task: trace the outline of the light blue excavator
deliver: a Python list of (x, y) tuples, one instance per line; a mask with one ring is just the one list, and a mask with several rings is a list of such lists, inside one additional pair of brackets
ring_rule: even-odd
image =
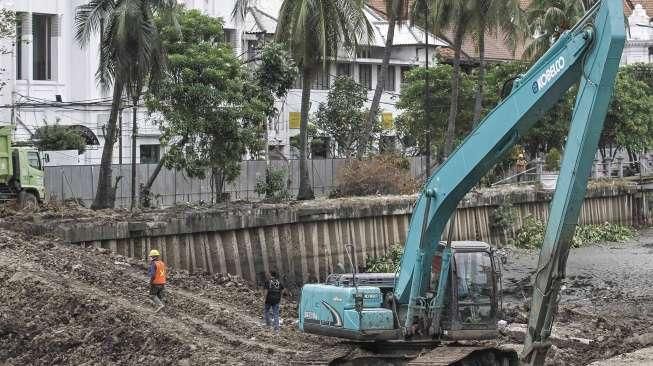
[[(548, 342), (570, 246), (586, 189), (588, 179), (612, 93), (625, 39), (624, 15), (621, 0), (603, 0), (596, 3), (573, 28), (563, 34), (527, 72), (515, 80), (509, 95), (487, 115), (465, 140), (427, 180), (415, 205), (398, 274), (363, 273), (330, 276), (325, 284), (307, 284), (302, 289), (299, 310), (299, 327), (303, 332), (349, 339), (358, 345), (357, 351), (329, 360), (333, 364), (515, 365), (543, 365), (549, 346)], [(461, 341), (489, 339), (496, 336), (501, 293), (499, 266), (496, 253), (485, 243), (443, 241), (446, 227), (460, 200), (488, 171), (573, 85), (579, 85), (556, 191), (550, 206), (550, 212), (535, 278), (525, 346), (518, 360), (516, 352), (469, 344)]]

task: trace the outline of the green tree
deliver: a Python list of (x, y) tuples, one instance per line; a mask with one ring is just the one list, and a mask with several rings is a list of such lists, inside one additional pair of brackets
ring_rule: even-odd
[(36, 146), (39, 150), (46, 151), (73, 150), (77, 150), (79, 154), (84, 153), (86, 146), (86, 140), (79, 131), (69, 126), (65, 126), (59, 125), (58, 122), (52, 125), (45, 124), (37, 129), (33, 137)]
[[(8, 9), (0, 9), (0, 40), (7, 39), (14, 39), (16, 31), (16, 13)], [(0, 55), (10, 54), (13, 50), (9, 48), (2, 44), (0, 44)], [(7, 83), (6, 79), (4, 77), (0, 77), (0, 90), (2, 90)], [(3, 64), (0, 68), (0, 76), (5, 73), (6, 69)]]
[(470, 35), (473, 30), (472, 20), (476, 16), (473, 5), (473, 0), (433, 0), (430, 9), (430, 16), (434, 18), (434, 26), (437, 33), (441, 34), (450, 29), (453, 30), (453, 42), (452, 46), (454, 51), (453, 68), (451, 79), (451, 89), (450, 106), (448, 112), (447, 126), (444, 139), (443, 156), (447, 158), (453, 149), (456, 130), (456, 121), (458, 116), (461, 78), (461, 69), (460, 65), (463, 39), (466, 35)]
[(483, 106), (486, 70), (485, 53), (485, 35), (503, 35), (503, 40), (514, 53), (517, 42), (523, 41), (527, 26), (525, 20), (525, 16), (518, 0), (475, 0), (471, 3), (474, 15), (473, 22), (474, 28), (471, 34), (475, 40), (479, 55), (479, 65), (477, 71), (477, 86), (474, 98), (473, 122), (475, 127), (480, 122)]
[[(388, 27), (385, 40), (385, 44), (380, 73), (377, 76), (377, 81), (374, 94), (372, 99), (371, 104), (367, 117), (367, 124), (368, 134), (363, 137), (362, 145), (366, 147), (368, 138), (373, 134), (373, 131), (378, 124), (378, 112), (380, 101), (385, 84), (388, 71), (389, 62), (393, 46), (395, 29), (397, 25), (401, 26), (401, 22), (405, 19), (408, 14), (410, 4), (410, 0), (385, 0), (384, 4), (388, 21)], [(417, 0), (412, 3), (412, 7), (420, 6), (425, 0)]]
[[(233, 181), (240, 174), (240, 162), (246, 151), (257, 153), (264, 148), (263, 137), (267, 119), (276, 112), (274, 105), (275, 97), (282, 97), (293, 83), (296, 69), (281, 45), (271, 44), (264, 47), (260, 55), (260, 65), (252, 66), (243, 64), (224, 41), (221, 21), (193, 10), (181, 12), (179, 19), (180, 34), (176, 30), (176, 24), (166, 23), (164, 18), (159, 22), (164, 46), (168, 51), (168, 61), (165, 76), (147, 96), (148, 109), (163, 116), (160, 122), (162, 143), (171, 146), (162, 160), (166, 167), (184, 170), (189, 176), (203, 178), (210, 172), (214, 182), (215, 191), (221, 196), (225, 182)], [(155, 177), (151, 176), (145, 189), (149, 190)]]
[[(76, 38), (82, 47), (87, 46), (93, 34), (100, 34), (100, 58), (96, 76), (101, 86), (107, 89), (113, 84), (112, 106), (106, 132), (96, 196), (91, 207), (95, 209), (112, 208), (115, 203), (115, 187), (111, 187), (113, 151), (118, 131), (116, 123), (124, 92), (137, 105), (147, 78), (155, 80), (162, 64), (162, 53), (158, 31), (154, 23), (155, 14), (160, 13), (172, 17), (177, 2), (173, 0), (91, 0), (87, 4), (77, 7), (75, 18)], [(135, 197), (132, 191), (132, 206)]]
[[(452, 66), (445, 64), (439, 64), (429, 69), (423, 68), (415, 68), (406, 74), (406, 81), (402, 89), (397, 106), (402, 112), (396, 120), (397, 131), (404, 146), (415, 146), (420, 154), (425, 152), (429, 143), (433, 146), (438, 146), (441, 152), (444, 141), (444, 132), (447, 126), (447, 118), (450, 98)], [(473, 85), (467, 74), (463, 74), (460, 85), (462, 98), (464, 102), (464, 110), (471, 111), (471, 100)], [(471, 123), (471, 114), (468, 112), (461, 114), (460, 125), (469, 127)], [(428, 99), (426, 95), (426, 82), (427, 78), (429, 83)], [(427, 106), (431, 113), (427, 116)], [(436, 137), (432, 140), (429, 135)]]
[(639, 152), (653, 148), (653, 89), (650, 78), (639, 78), (641, 71), (639, 65), (629, 65), (620, 68), (616, 81), (612, 100), (609, 108), (599, 146), (603, 159), (607, 158), (607, 148), (613, 148), (613, 153), (623, 148), (630, 152)]
[(336, 142), (341, 155), (350, 158), (357, 152), (367, 150), (367, 146), (363, 145), (369, 140), (368, 136), (372, 133), (379, 132), (378, 120), (370, 133), (367, 124), (367, 114), (364, 110), (364, 105), (367, 100), (367, 89), (349, 77), (340, 76), (335, 79), (334, 85), (328, 94), (327, 102), (320, 104), (315, 118), (316, 126), (324, 133), (332, 137)]
[(301, 118), (300, 127), (300, 181), (297, 199), (303, 200), (315, 198), (310, 182), (307, 160), (307, 133), (309, 114), (311, 86), (313, 76), (317, 68), (326, 66), (327, 58), (337, 55), (340, 48), (350, 51), (355, 50), (360, 40), (365, 39), (369, 40), (373, 33), (370, 23), (366, 19), (363, 9), (364, 5), (364, 0), (284, 0), (280, 8), (276, 32), (276, 39), (285, 43), (293, 58), (301, 70), (302, 84)]
[(563, 32), (571, 28), (589, 8), (594, 1), (592, 0), (533, 0), (530, 4), (526, 12), (527, 23), (529, 28), (528, 32), (530, 39), (525, 49), (524, 56), (529, 59), (536, 59), (543, 55), (556, 40), (561, 36)]

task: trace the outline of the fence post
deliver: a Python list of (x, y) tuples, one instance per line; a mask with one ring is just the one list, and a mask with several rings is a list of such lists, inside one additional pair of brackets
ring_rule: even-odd
[(541, 181), (541, 177), (543, 173), (543, 160), (540, 158), (538, 158), (535, 163), (536, 163), (536, 170), (537, 180), (540, 181)]

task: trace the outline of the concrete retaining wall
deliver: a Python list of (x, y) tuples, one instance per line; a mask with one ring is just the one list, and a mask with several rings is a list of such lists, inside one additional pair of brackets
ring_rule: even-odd
[[(308, 203), (242, 206), (232, 210), (207, 210), (187, 212), (165, 220), (127, 221), (96, 226), (87, 224), (62, 227), (57, 230), (69, 242), (106, 248), (129, 257), (145, 258), (151, 248), (159, 249), (165, 261), (174, 267), (187, 269), (192, 272), (228, 273), (237, 274), (249, 280), (256, 280), (263, 272), (275, 269), (286, 276), (289, 282), (323, 281), (335, 268), (338, 263), (347, 264), (345, 245), (356, 243), (356, 258), (359, 264), (364, 264), (367, 257), (382, 255), (393, 245), (404, 243), (415, 196), (396, 197), (378, 197), (316, 201)], [(516, 192), (479, 195), (470, 194), (458, 207), (453, 240), (479, 239), (498, 246), (504, 241), (503, 230), (492, 226), (492, 215), (498, 205), (509, 198), (517, 212), (515, 227), (519, 227), (526, 216), (531, 215), (546, 221), (551, 193), (532, 191), (514, 191)], [(583, 206), (579, 224), (595, 224), (606, 222), (632, 224), (636, 214), (636, 201), (639, 196), (634, 190), (621, 188), (590, 190)]]

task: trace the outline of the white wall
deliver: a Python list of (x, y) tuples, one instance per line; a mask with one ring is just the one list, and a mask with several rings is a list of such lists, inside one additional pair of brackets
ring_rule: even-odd
[(635, 1), (636, 4), (632, 14), (628, 18), (628, 22), (630, 27), (630, 31), (627, 37), (627, 41), (622, 56), (621, 64), (630, 64), (640, 62), (648, 63), (653, 62), (653, 58), (650, 54), (649, 47), (653, 47), (653, 23), (650, 19), (653, 14), (647, 14), (647, 10)]
[[(10, 83), (0, 93), (0, 105), (10, 105), (12, 101), (12, 92), (16, 91), (17, 101), (21, 103), (40, 101), (44, 103), (54, 103), (56, 95), (61, 95), (64, 103), (78, 101), (101, 101), (105, 103), (88, 107), (80, 106), (68, 106), (61, 108), (43, 106), (39, 108), (21, 107), (15, 111), (19, 121), (14, 136), (17, 140), (27, 140), (36, 129), (46, 121), (51, 124), (58, 120), (63, 125), (85, 125), (93, 131), (102, 145), (104, 138), (102, 127), (108, 118), (110, 108), (111, 90), (103, 90), (98, 85), (95, 75), (97, 69), (99, 40), (96, 35), (89, 40), (87, 47), (82, 49), (74, 37), (74, 15), (77, 7), (88, 0), (0, 0), (0, 5), (24, 13), (50, 14), (57, 17), (60, 31), (52, 40), (53, 47), (53, 80), (33, 80), (31, 62), (32, 56), (31, 31), (27, 31), (24, 38), (27, 42), (23, 45), (24, 71), (24, 80), (13, 80), (15, 59), (12, 54), (0, 56), (0, 60), (7, 70), (1, 77), (7, 78)], [(289, 129), (289, 113), (301, 111), (301, 90), (296, 89), (289, 92), (288, 97), (278, 102), (279, 118), (270, 125), (269, 136), (270, 145), (285, 145), (284, 154), (289, 155), (289, 138), (299, 131)], [(395, 91), (382, 94), (380, 110), (392, 112), (396, 116), (395, 105), (400, 86), (400, 65), (415, 65), (424, 63), (423, 54), (417, 59), (416, 46), (396, 46), (392, 53), (391, 64), (395, 65)], [(225, 27), (234, 30), (233, 34), (238, 35), (241, 25), (230, 16), (235, 0), (179, 0), (191, 8), (199, 9), (211, 16), (222, 17), (225, 22)], [(139, 132), (137, 144), (157, 144), (159, 129), (148, 120), (144, 110), (138, 114)], [(127, 108), (124, 112), (122, 140), (123, 161), (129, 161), (131, 154), (131, 111)], [(315, 112), (320, 102), (325, 102), (329, 90), (313, 90), (311, 97), (311, 112)], [(84, 156), (84, 163), (100, 163), (101, 147), (91, 147)], [(348, 61), (372, 63), (372, 87), (376, 84), (378, 59), (348, 60)], [(246, 49), (238, 37), (233, 37), (234, 51), (240, 55)], [(260, 1), (260, 7), (272, 15), (277, 3)], [(0, 123), (10, 121), (10, 109), (4, 107), (0, 112)], [(118, 163), (119, 147), (117, 142), (114, 152), (114, 162)], [(358, 68), (355, 62), (352, 70), (354, 79), (358, 80)], [(336, 67), (334, 63), (330, 66), (331, 82), (336, 72)], [(368, 99), (372, 99), (374, 91), (369, 91)], [(1, 40), (10, 45), (15, 40)], [(435, 57), (435, 46), (431, 55)]]

